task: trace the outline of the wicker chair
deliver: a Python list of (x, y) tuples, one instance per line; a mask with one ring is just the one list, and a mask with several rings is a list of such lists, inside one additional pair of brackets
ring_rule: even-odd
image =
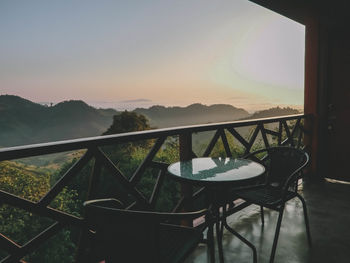
[(306, 204), (304, 199), (297, 191), (298, 181), (303, 175), (302, 171), (309, 161), (309, 157), (307, 153), (299, 149), (288, 147), (272, 147), (248, 154), (245, 158), (249, 158), (261, 163), (265, 166), (267, 172), (265, 182), (256, 186), (244, 188), (234, 192), (238, 197), (246, 201), (261, 206), (261, 216), (262, 224), (264, 224), (264, 207), (275, 210), (280, 213), (279, 214), (270, 259), (270, 263), (274, 261), (277, 244), (285, 205), (286, 202), (296, 197), (300, 199), (303, 206), (306, 229), (309, 244), (311, 247), (311, 237), (309, 227)]
[(182, 220), (192, 220), (207, 214), (207, 209), (194, 212), (178, 213), (162, 213), (146, 211), (138, 211), (122, 209), (123, 205), (117, 199), (101, 199), (88, 201), (84, 203), (87, 213), (87, 220), (88, 226), (93, 236), (90, 251), (85, 262), (131, 262), (165, 262), (169, 263), (182, 262), (185, 258), (198, 244), (203, 238), (201, 230), (191, 227), (187, 227), (174, 224), (171, 222), (179, 222)]

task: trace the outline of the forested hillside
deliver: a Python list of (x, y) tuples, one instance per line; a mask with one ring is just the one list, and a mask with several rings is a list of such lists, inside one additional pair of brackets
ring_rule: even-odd
[(233, 105), (219, 104), (211, 105), (209, 106), (197, 103), (198, 104), (193, 104), (186, 107), (175, 107), (153, 106), (147, 109), (143, 108), (135, 109), (135, 112), (139, 113), (146, 116), (150, 121), (151, 126), (155, 126), (160, 128), (167, 127), (196, 124), (201, 124), (219, 122), (236, 120), (242, 118), (250, 116), (246, 110), (232, 106)]
[[(115, 116), (121, 114), (113, 109), (97, 109), (79, 100), (62, 102), (50, 107), (35, 103), (17, 96), (7, 95), (0, 95), (0, 147), (22, 145), (93, 136), (98, 136), (105, 132), (112, 123)], [(185, 125), (212, 123), (218, 122), (231, 121), (242, 119), (252, 119), (279, 116), (299, 113), (297, 109), (276, 107), (270, 109), (256, 112), (251, 115), (243, 109), (235, 107), (231, 105), (219, 104), (207, 106), (198, 103), (183, 107), (175, 107), (153, 106), (147, 109), (143, 108), (138, 108), (134, 110), (135, 113), (143, 115), (149, 120), (150, 128), (156, 128), (173, 127)], [(124, 127), (128, 126), (127, 118), (123, 123)]]
[(270, 117), (283, 116), (295, 114), (299, 114), (300, 112), (299, 110), (288, 107), (280, 108), (282, 107), (276, 107), (272, 108), (265, 110), (258, 111), (247, 117), (243, 119), (253, 119), (266, 118)]
[(81, 101), (65, 101), (57, 104), (51, 107), (41, 105), (22, 98), (17, 96), (7, 95), (2, 95), (0, 98), (0, 147), (21, 145), (84, 137), (100, 135), (111, 125), (113, 115), (119, 113), (112, 109), (97, 109), (92, 107)]

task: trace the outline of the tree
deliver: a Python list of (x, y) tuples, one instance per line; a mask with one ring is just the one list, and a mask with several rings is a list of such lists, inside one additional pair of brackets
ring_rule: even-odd
[(113, 116), (113, 122), (106, 132), (103, 133), (103, 135), (115, 134), (129, 132), (136, 131), (140, 131), (147, 130), (151, 129), (148, 119), (143, 115), (132, 112), (125, 111), (121, 113), (121, 114)]

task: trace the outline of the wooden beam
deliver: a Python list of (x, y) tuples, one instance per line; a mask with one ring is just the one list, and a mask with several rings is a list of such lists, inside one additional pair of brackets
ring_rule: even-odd
[(304, 143), (309, 151), (311, 156), (310, 170), (308, 171), (314, 179), (319, 177), (317, 169), (319, 146), (319, 116), (318, 112), (319, 84), (318, 82), (319, 78), (319, 20), (309, 17), (306, 22), (305, 41), (305, 75), (304, 98), (304, 113), (312, 115), (312, 118), (306, 118), (304, 128), (312, 131), (310, 136), (304, 136)]

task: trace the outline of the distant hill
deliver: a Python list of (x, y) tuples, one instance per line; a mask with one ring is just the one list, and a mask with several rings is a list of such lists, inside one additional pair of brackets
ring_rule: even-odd
[(146, 116), (150, 121), (151, 126), (160, 128), (186, 125), (197, 124), (201, 124), (219, 122), (230, 121), (239, 119), (250, 116), (246, 110), (229, 105), (223, 104), (217, 104), (208, 106), (197, 103), (198, 104), (193, 104), (186, 107), (175, 107), (153, 106), (147, 109), (143, 108), (138, 108), (133, 111)]
[(86, 104), (85, 102), (78, 100), (65, 101), (50, 107), (35, 103), (17, 96), (9, 95), (0, 95), (0, 146), (2, 147), (37, 143), (99, 135), (106, 131), (111, 124), (113, 119), (112, 116), (118, 113), (115, 109), (97, 109)]
[(248, 117), (242, 119), (255, 119), (272, 117), (289, 115), (298, 114), (301, 112), (299, 110), (288, 107), (281, 108), (279, 107), (276, 107), (272, 108), (265, 110), (258, 111), (254, 113)]
[[(45, 142), (94, 136), (100, 135), (108, 130), (113, 121), (113, 116), (120, 113), (113, 109), (97, 109), (88, 105), (84, 102), (79, 100), (64, 101), (51, 107), (32, 102), (17, 96), (9, 95), (0, 95), (0, 147), (22, 145)], [(279, 116), (299, 113), (297, 109), (276, 107), (267, 110), (259, 111), (251, 115), (243, 109), (235, 107), (231, 105), (219, 104), (208, 106), (196, 103), (185, 107), (175, 107), (153, 106), (147, 109), (143, 108), (134, 109), (136, 113), (144, 115), (150, 120), (151, 127), (156, 127), (160, 128), (186, 125), (211, 123), (244, 119), (252, 119)]]

